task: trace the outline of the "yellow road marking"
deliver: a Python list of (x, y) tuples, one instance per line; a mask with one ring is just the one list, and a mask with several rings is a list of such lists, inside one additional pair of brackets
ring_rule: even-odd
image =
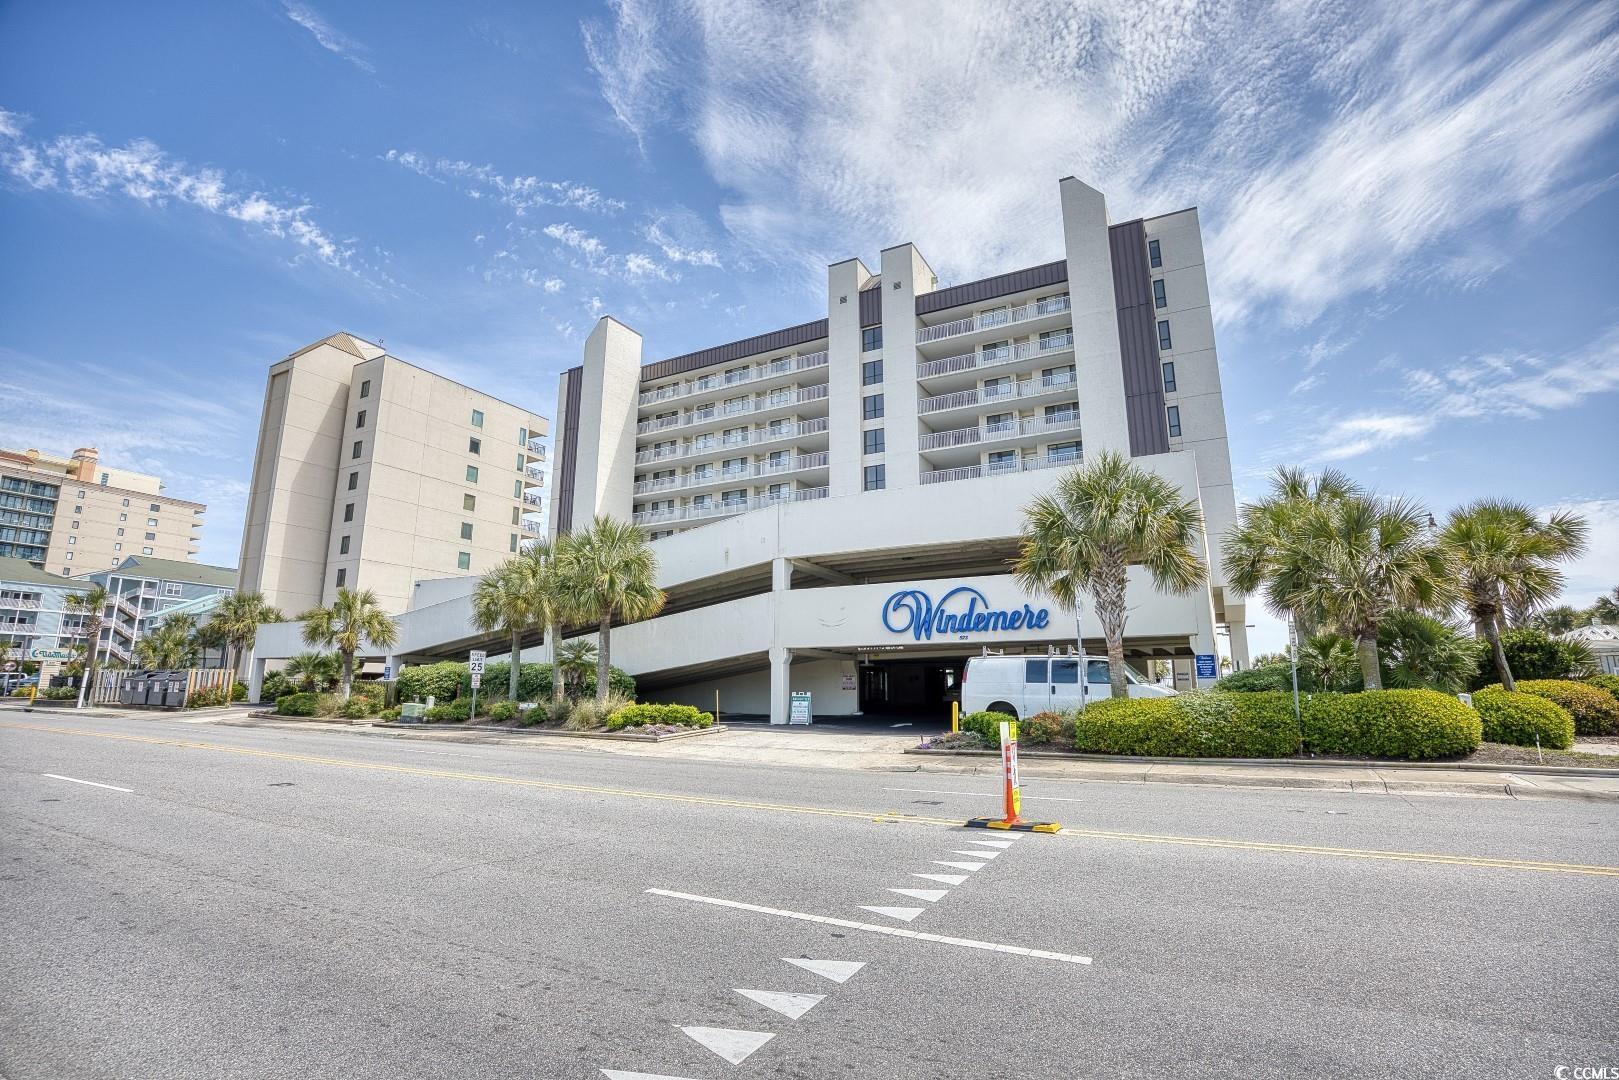
[[(873, 814), (870, 810), (852, 810), (567, 783), (434, 768), (368, 762), (186, 740), (15, 723), (0, 721), (0, 728), (63, 735), (75, 735), (183, 749), (201, 750), (331, 767), (360, 769), (404, 775), (508, 785), (544, 790), (882, 822), (903, 822), (961, 828), (963, 821), (896, 813)], [(1201, 837), (1149, 834), (1067, 827), (1057, 836), (1075, 838), (1230, 849), (1262, 852), (1380, 860), (1600, 876), (1619, 877), (1619, 867), (1431, 853), (1374, 850)]]

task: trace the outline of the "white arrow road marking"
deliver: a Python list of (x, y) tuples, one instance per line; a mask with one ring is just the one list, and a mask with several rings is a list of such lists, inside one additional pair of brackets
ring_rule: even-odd
[(762, 1046), (775, 1037), (774, 1033), (721, 1028), (699, 1027), (692, 1026), (680, 1028), (685, 1034), (734, 1065), (739, 1065)]
[(1014, 845), (1012, 841), (1002, 840), (970, 840), (965, 842), (982, 845), (1003, 849), (1009, 848)]
[(133, 789), (121, 787), (54, 774), (41, 774), (46, 777), (83, 785), (96, 787), (126, 793), (133, 793)]
[(965, 870), (971, 872), (975, 872), (987, 864), (980, 862), (974, 862), (944, 861), (934, 860), (934, 864), (944, 866)]
[(908, 923), (920, 915), (925, 909), (917, 907), (862, 906), (862, 910), (864, 910), (883, 915)]
[(763, 991), (750, 989), (736, 988), (736, 992), (766, 1007), (793, 1019), (799, 1018), (825, 999), (825, 995)]
[(689, 1080), (689, 1078), (675, 1077), (662, 1074), (651, 1074), (601, 1069), (604, 1076), (611, 1080)]
[[(838, 918), (774, 908), (731, 900), (684, 893), (658, 888), (650, 888), (645, 891), (650, 894), (813, 923), (879, 934), (888, 936), (1076, 964), (1088, 965), (1092, 960), (1088, 957), (970, 939), (958, 938), (899, 927), (873, 924)], [(829, 961), (812, 961), (784, 958), (787, 962), (818, 971), (816, 966), (838, 963)]]
[(985, 851), (969, 850), (953, 850), (953, 854), (964, 855), (987, 860), (997, 857), (1002, 852), (998, 850)]
[(966, 875), (955, 875), (933, 874), (913, 873), (912, 876), (949, 885), (961, 885), (969, 879)]
[(888, 888), (886, 891), (911, 898), (925, 901), (929, 903), (935, 903), (947, 895), (948, 890), (907, 889), (903, 888)]
[(852, 976), (865, 966), (865, 962), (822, 960), (802, 958), (781, 958), (787, 962), (840, 984), (846, 983)]

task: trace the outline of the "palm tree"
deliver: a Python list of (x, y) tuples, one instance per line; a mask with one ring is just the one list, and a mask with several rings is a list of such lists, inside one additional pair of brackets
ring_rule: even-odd
[(149, 668), (168, 669), (189, 667), (195, 659), (196, 649), (194, 640), (195, 618), (187, 614), (175, 613), (166, 617), (134, 644), (135, 654), (142, 666)]
[[(1297, 467), (1279, 467), (1272, 476), (1270, 496), (1258, 502), (1245, 504), (1239, 510), (1236, 525), (1224, 536), (1223, 563), (1233, 587), (1243, 593), (1257, 593), (1266, 580), (1276, 554), (1297, 531), (1308, 511), (1364, 493), (1348, 475), (1330, 468), (1315, 476)], [(1320, 612), (1297, 610), (1291, 612), (1300, 641), (1313, 637), (1323, 620)]]
[(375, 593), (370, 590), (352, 590), (340, 586), (332, 605), (306, 611), (297, 617), (304, 622), (303, 641), (312, 646), (334, 648), (341, 658), (341, 690), (345, 701), (351, 696), (354, 657), (365, 642), (383, 648), (391, 647), (397, 640), (397, 627), (382, 609)]
[(1433, 689), (1452, 694), (1464, 690), (1479, 672), (1481, 642), (1469, 637), (1460, 626), (1418, 612), (1395, 611), (1385, 618), (1379, 632), (1379, 649), (1387, 687), (1407, 689)]
[(481, 578), (472, 596), (472, 615), (474, 626), (483, 631), (501, 630), (510, 637), (510, 653), (508, 698), (515, 701), (518, 696), (522, 636), (542, 623), (546, 613), (543, 609), (544, 563), (524, 553), (504, 561)]
[(588, 675), (597, 665), (598, 654), (594, 643), (586, 638), (577, 638), (560, 644), (555, 654), (556, 658), (553, 668), (554, 700), (560, 700), (560, 694), (569, 685), (583, 686)]
[(285, 618), (279, 609), (267, 603), (261, 592), (238, 592), (222, 598), (214, 608), (206, 627), (223, 642), (226, 652), (224, 667), (235, 675), (242, 655), (255, 644), (257, 627), (262, 624), (282, 622)]
[(317, 652), (302, 652), (288, 659), (282, 671), (284, 677), (297, 682), (304, 691), (323, 691), (336, 681), (340, 671), (338, 658), (334, 654)]
[(1564, 604), (1542, 610), (1532, 617), (1531, 624), (1534, 628), (1553, 635), (1565, 633), (1582, 624), (1582, 613), (1571, 606)]
[(552, 648), (552, 710), (554, 715), (564, 701), (565, 691), (557, 656), (561, 643), (562, 625), (565, 620), (578, 617), (575, 604), (564, 576), (565, 561), (563, 557), (571, 538), (563, 535), (555, 543), (543, 539), (532, 541), (525, 548), (522, 557), (533, 564), (533, 605), (535, 622), (545, 628), (545, 640)]
[(1609, 594), (1600, 595), (1588, 613), (1590, 618), (1602, 623), (1608, 624), (1619, 623), (1619, 587), (1615, 587)]
[(1279, 614), (1302, 611), (1353, 639), (1366, 690), (1382, 689), (1377, 638), (1380, 621), (1396, 609), (1445, 610), (1455, 599), (1454, 566), (1428, 529), (1428, 512), (1412, 501), (1365, 494), (1348, 494), (1297, 507), (1287, 524), (1273, 536), (1259, 559), (1242, 566), (1232, 583), (1241, 592), (1264, 591), (1267, 606)]
[(1298, 661), (1299, 669), (1322, 690), (1331, 691), (1340, 690), (1352, 684), (1351, 675), (1358, 671), (1358, 657), (1353, 643), (1340, 634), (1317, 634), (1306, 640), (1300, 647)]
[(1194, 500), (1183, 499), (1177, 486), (1162, 476), (1142, 468), (1116, 452), (1109, 451), (1061, 476), (1052, 493), (1039, 497), (1026, 510), (1020, 554), (1013, 564), (1014, 577), (1027, 589), (1045, 591), (1065, 610), (1075, 611), (1083, 593), (1091, 597), (1106, 640), (1113, 697), (1122, 699), (1128, 694), (1122, 641), (1126, 622), (1127, 571), (1131, 565), (1144, 565), (1157, 589), (1177, 594), (1189, 593), (1206, 580), (1206, 568), (1199, 555), (1203, 517)]
[(1510, 692), (1516, 687), (1500, 638), (1503, 611), (1509, 606), (1526, 611), (1545, 606), (1559, 594), (1565, 577), (1555, 564), (1576, 558), (1585, 550), (1588, 525), (1580, 516), (1567, 512), (1552, 513), (1543, 523), (1527, 505), (1507, 500), (1481, 499), (1452, 511), (1440, 536), (1440, 544), (1457, 566), (1464, 603), (1478, 636), (1489, 643), (1492, 659), (1503, 687)]
[(78, 707), (83, 707), (89, 687), (93, 685), (97, 664), (100, 636), (109, 595), (105, 587), (101, 585), (96, 585), (85, 591), (71, 593), (65, 598), (64, 607), (69, 612), (83, 615), (86, 647), (85, 672), (81, 681)]
[(570, 535), (556, 553), (558, 585), (568, 598), (570, 611), (583, 620), (592, 620), (598, 623), (597, 676), (596, 699), (605, 703), (609, 690), (611, 626), (615, 617), (625, 623), (653, 617), (664, 604), (664, 593), (656, 586), (657, 560), (641, 531), (632, 524), (597, 515), (587, 531)]

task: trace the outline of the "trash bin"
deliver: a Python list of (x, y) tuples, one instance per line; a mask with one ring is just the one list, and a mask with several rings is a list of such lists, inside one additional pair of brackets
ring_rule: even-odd
[(186, 701), (189, 672), (184, 670), (166, 672), (167, 678), (165, 684), (163, 703), (164, 707), (174, 709), (181, 709), (185, 707)]
[(135, 684), (139, 673), (130, 671), (123, 674), (120, 679), (118, 699), (121, 705), (134, 705)]
[(165, 681), (170, 673), (166, 671), (152, 671), (146, 673), (146, 692), (143, 704), (149, 707), (162, 707), (165, 685)]

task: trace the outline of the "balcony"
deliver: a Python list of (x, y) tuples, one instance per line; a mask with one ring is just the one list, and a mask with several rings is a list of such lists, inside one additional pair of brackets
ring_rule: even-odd
[(528, 439), (525, 444), (525, 453), (529, 456), (543, 461), (546, 457), (546, 446), (540, 437)]
[(542, 493), (534, 491), (525, 491), (522, 496), (522, 502), (537, 507), (543, 505), (544, 497)]
[(1045, 435), (1080, 430), (1080, 420), (1077, 414), (1069, 415), (1060, 414), (1055, 417), (1032, 417), (995, 424), (989, 424), (925, 434), (919, 438), (919, 448), (923, 453), (1010, 439), (1037, 438)]
[(927, 414), (965, 408), (988, 406), (1019, 399), (1070, 392), (1078, 385), (1073, 372), (1057, 375), (953, 392), (948, 394), (920, 398), (918, 402), (918, 414)]
[(827, 432), (828, 420), (825, 416), (782, 426), (779, 430), (768, 429), (751, 430), (724, 437), (714, 437), (700, 443), (695, 442), (682, 446), (643, 449), (634, 458), (636, 466), (693, 457), (713, 457), (735, 447), (754, 446), (799, 439), (821, 434)]
[(1030, 340), (989, 350), (975, 351), (936, 360), (918, 362), (917, 367), (917, 379), (924, 380), (1017, 364), (1070, 351), (1073, 345), (1072, 330), (1042, 339)]
[(824, 351), (785, 357), (740, 371), (715, 373), (703, 376), (697, 379), (668, 385), (643, 392), (639, 395), (638, 404), (645, 407), (688, 396), (750, 384), (827, 366), (828, 354)]
[(713, 423), (722, 423), (741, 417), (755, 415), (825, 399), (828, 391), (827, 384), (822, 383), (728, 403), (713, 403), (691, 410), (680, 415), (650, 419), (639, 423), (636, 428), (638, 436)]
[(0, 597), (0, 609), (29, 610), (40, 610), (42, 602), (37, 598), (20, 598), (16, 597), (8, 598)]
[(986, 463), (963, 467), (923, 472), (918, 479), (924, 485), (1015, 473), (1061, 468), (1079, 464), (1083, 460), (1080, 452), (1055, 455), (1021, 457), (1005, 462)]
[(520, 531), (525, 534), (532, 537), (542, 537), (546, 535), (545, 527), (537, 523), (524, 519), (519, 524)]
[(819, 487), (794, 490), (777, 495), (760, 495), (749, 498), (714, 502), (701, 506), (688, 506), (636, 513), (633, 517), (634, 525), (650, 528), (726, 517), (786, 502), (812, 501), (827, 498), (828, 487)]
[(780, 463), (760, 462), (740, 468), (710, 470), (706, 473), (689, 473), (684, 475), (643, 481), (635, 484), (633, 490), (634, 495), (639, 496), (670, 491), (716, 486), (828, 467), (829, 453), (823, 451), (799, 456)]
[(524, 471), (531, 482), (538, 483), (542, 483), (545, 475), (545, 470), (543, 461), (539, 462), (530, 462), (524, 465)]
[(919, 328), (916, 333), (916, 344), (921, 345), (984, 330), (998, 330), (1053, 315), (1067, 313), (1070, 309), (1070, 297), (1065, 293), (1011, 308), (981, 313), (967, 318)]

